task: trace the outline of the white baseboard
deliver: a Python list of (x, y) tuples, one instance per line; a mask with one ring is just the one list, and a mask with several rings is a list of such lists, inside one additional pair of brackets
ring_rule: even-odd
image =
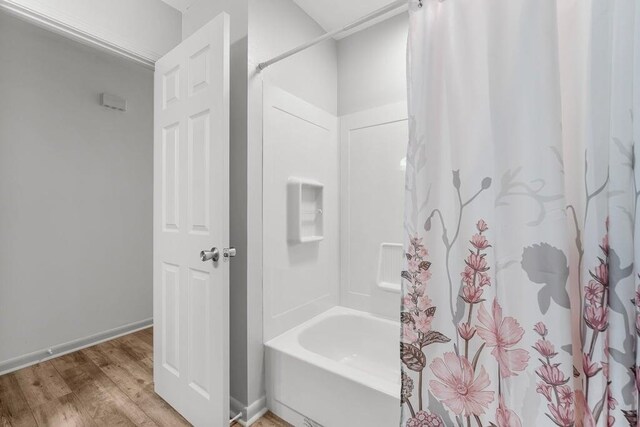
[(266, 397), (265, 395), (248, 406), (247, 411), (247, 418), (248, 416), (247, 426), (250, 426), (261, 418), (268, 410), (266, 403)]
[(236, 399), (232, 396), (230, 396), (230, 407), (231, 417), (234, 417), (241, 413), (240, 419), (236, 421), (245, 426), (246, 414), (246, 408), (243, 403)]
[(150, 318), (141, 321), (128, 324), (106, 331), (83, 338), (57, 345), (4, 361), (0, 361), (0, 375), (4, 374), (57, 357), (85, 348), (125, 335), (144, 329), (151, 327), (154, 319)]
[(234, 416), (242, 412), (242, 417), (237, 422), (243, 426), (249, 427), (250, 426), (261, 418), (268, 410), (266, 404), (266, 397), (263, 396), (248, 406), (244, 406), (240, 401), (230, 396), (231, 413)]

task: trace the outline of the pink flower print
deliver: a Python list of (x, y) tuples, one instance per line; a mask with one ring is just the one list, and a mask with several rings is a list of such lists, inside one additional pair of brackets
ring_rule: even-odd
[(559, 427), (570, 427), (574, 426), (575, 419), (573, 407), (561, 405), (557, 406), (551, 403), (547, 405), (552, 415), (552, 419)]
[(560, 386), (557, 390), (559, 399), (561, 404), (566, 405), (568, 405), (573, 404), (574, 400), (574, 392), (569, 386), (565, 385), (564, 386)]
[(556, 356), (557, 354), (555, 351), (554, 345), (551, 342), (544, 339), (540, 339), (535, 343), (534, 347), (543, 357), (552, 358)]
[(409, 344), (413, 344), (417, 341), (419, 337), (412, 323), (407, 324), (403, 323), (402, 328), (403, 329), (402, 336), (402, 341)]
[(475, 277), (476, 273), (473, 269), (468, 266), (466, 266), (461, 274), (462, 279), (464, 283), (468, 285), (472, 285)]
[(406, 310), (413, 312), (418, 311), (424, 311), (432, 306), (432, 301), (426, 296), (420, 296), (408, 294), (403, 299), (403, 304)]
[(419, 271), (420, 259), (414, 257), (408, 261), (408, 269), (411, 274), (415, 274)]
[(410, 418), (406, 423), (406, 427), (445, 427), (444, 422), (439, 415), (429, 413), (425, 411), (420, 411), (415, 414), (415, 417)]
[(520, 419), (515, 412), (508, 409), (505, 404), (503, 395), (499, 400), (499, 404), (496, 413), (496, 419), (497, 427), (523, 427)]
[(597, 281), (601, 283), (604, 287), (608, 287), (608, 264), (602, 261), (598, 267), (597, 266), (595, 272), (595, 277)]
[(590, 378), (598, 374), (598, 373), (601, 369), (596, 362), (592, 362), (588, 354), (587, 353), (583, 353), (583, 370), (586, 376)]
[(548, 331), (546, 326), (543, 322), (539, 322), (534, 325), (534, 329), (536, 333), (543, 337), (547, 335)]
[(428, 252), (425, 246), (421, 245), (416, 248), (415, 253), (418, 257), (422, 258), (426, 258), (428, 256)]
[(616, 399), (613, 396), (610, 389), (610, 384), (607, 389), (607, 401), (609, 410), (612, 411), (617, 407), (618, 403)]
[(478, 315), (478, 320), (483, 326), (478, 326), (477, 331), (478, 335), (484, 340), (487, 346), (494, 348), (491, 354), (497, 359), (502, 379), (503, 378), (517, 375), (517, 372), (522, 371), (526, 368), (529, 359), (529, 355), (527, 351), (523, 349), (512, 349), (522, 338), (524, 331), (514, 317), (505, 317), (503, 320), (502, 310), (496, 299), (494, 299), (492, 310), (493, 318), (481, 304)]
[(457, 327), (460, 337), (467, 341), (471, 339), (475, 334), (476, 333), (476, 329), (468, 323), (462, 323)]
[(474, 304), (479, 302), (482, 296), (483, 292), (482, 288), (475, 285), (463, 286), (463, 300), (470, 304)]
[(536, 392), (545, 396), (548, 401), (552, 401), (551, 391), (552, 393), (552, 387), (549, 385), (543, 382), (539, 382), (537, 385)]
[(596, 427), (596, 424), (592, 414), (591, 409), (585, 398), (584, 393), (580, 390), (576, 390), (575, 395), (575, 410), (581, 419), (578, 420), (582, 422), (582, 427)]
[(484, 414), (486, 409), (493, 400), (494, 392), (485, 390), (490, 384), (488, 375), (482, 366), (479, 376), (475, 377), (474, 369), (466, 358), (458, 356), (451, 352), (446, 352), (444, 358), (436, 358), (430, 365), (431, 370), (438, 380), (431, 380), (429, 384), (433, 394), (457, 415), (463, 415), (467, 416)]
[(604, 290), (603, 285), (598, 282), (592, 279), (585, 287), (584, 291), (585, 291), (584, 297), (590, 304), (600, 306), (602, 302), (602, 298)]
[(480, 254), (471, 253), (464, 262), (472, 269), (479, 272), (484, 272), (488, 270), (487, 263), (484, 255)]
[(405, 309), (410, 311), (414, 311), (415, 309), (415, 304), (413, 298), (414, 297), (410, 294), (404, 296), (402, 300), (402, 304)]
[(430, 279), (432, 274), (431, 274), (430, 270), (420, 269), (416, 276), (416, 280), (421, 283), (425, 283)]
[(491, 280), (489, 276), (485, 273), (479, 273), (479, 276), (478, 285), (482, 287), (491, 285)]
[(608, 422), (607, 426), (609, 427), (613, 427), (615, 424), (615, 417), (614, 417), (610, 415), (608, 417)]
[(603, 251), (606, 255), (608, 255), (610, 248), (609, 242), (609, 238), (608, 234), (605, 234), (603, 238), (601, 243), (601, 247)]
[(420, 312), (417, 316), (414, 313), (412, 316), (414, 320), (416, 330), (425, 333), (431, 331), (431, 324), (434, 316), (427, 316), (424, 312)]
[(488, 226), (484, 220), (480, 219), (477, 223), (476, 226), (479, 232), (484, 232), (488, 230)]
[(589, 327), (597, 331), (603, 331), (607, 329), (608, 323), (608, 311), (607, 307), (599, 307), (591, 305), (585, 309), (584, 316), (586, 322)]
[(405, 253), (410, 256), (407, 258), (411, 258), (416, 255), (415, 246), (411, 244), (412, 245), (409, 245), (408, 249)]
[(552, 386), (556, 386), (565, 385), (569, 380), (569, 378), (565, 377), (558, 367), (560, 365), (546, 365), (546, 364), (536, 369), (536, 374), (546, 383)]
[(490, 247), (489, 243), (486, 237), (480, 234), (474, 234), (471, 239), (470, 242), (476, 249), (481, 250), (488, 249), (486, 248)]
[(418, 296), (417, 299), (417, 304), (416, 306), (418, 310), (423, 311), (427, 310), (428, 308), (432, 307), (432, 301), (426, 296)]

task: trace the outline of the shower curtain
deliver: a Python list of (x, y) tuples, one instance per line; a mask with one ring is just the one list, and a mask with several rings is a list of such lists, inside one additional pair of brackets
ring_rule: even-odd
[(638, 342), (640, 331), (640, 227), (636, 227), (640, 177), (635, 168), (635, 148), (640, 141), (640, 0), (427, 0), (411, 2), (408, 59), (410, 138), (407, 157), (405, 270), (403, 275), (401, 359), (402, 365), (402, 427), (463, 426), (640, 426), (637, 415), (640, 378)]

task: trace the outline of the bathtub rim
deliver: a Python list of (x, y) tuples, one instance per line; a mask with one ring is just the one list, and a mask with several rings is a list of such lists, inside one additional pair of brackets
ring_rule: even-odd
[(398, 331), (398, 347), (400, 340), (400, 323), (390, 319), (381, 317), (365, 312), (341, 306), (334, 306), (328, 310), (273, 338), (264, 344), (268, 350), (284, 353), (288, 356), (303, 362), (311, 364), (329, 373), (340, 376), (359, 384), (390, 396), (394, 398), (400, 402), (400, 394), (401, 386), (400, 382), (401, 362), (398, 355), (398, 381), (393, 383), (362, 370), (344, 365), (337, 361), (304, 348), (300, 343), (299, 336), (304, 330), (317, 324), (328, 318), (347, 315), (370, 319), (382, 322), (396, 326)]

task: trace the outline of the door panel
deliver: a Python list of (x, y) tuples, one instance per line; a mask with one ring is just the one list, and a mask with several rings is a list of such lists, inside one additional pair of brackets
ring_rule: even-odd
[(154, 377), (156, 392), (195, 426), (220, 426), (228, 424), (229, 392), (229, 289), (229, 260), (221, 256), (218, 262), (200, 260), (200, 251), (217, 247), (220, 251), (229, 244), (229, 17), (223, 13), (187, 39), (157, 62), (155, 75), (154, 212)]

